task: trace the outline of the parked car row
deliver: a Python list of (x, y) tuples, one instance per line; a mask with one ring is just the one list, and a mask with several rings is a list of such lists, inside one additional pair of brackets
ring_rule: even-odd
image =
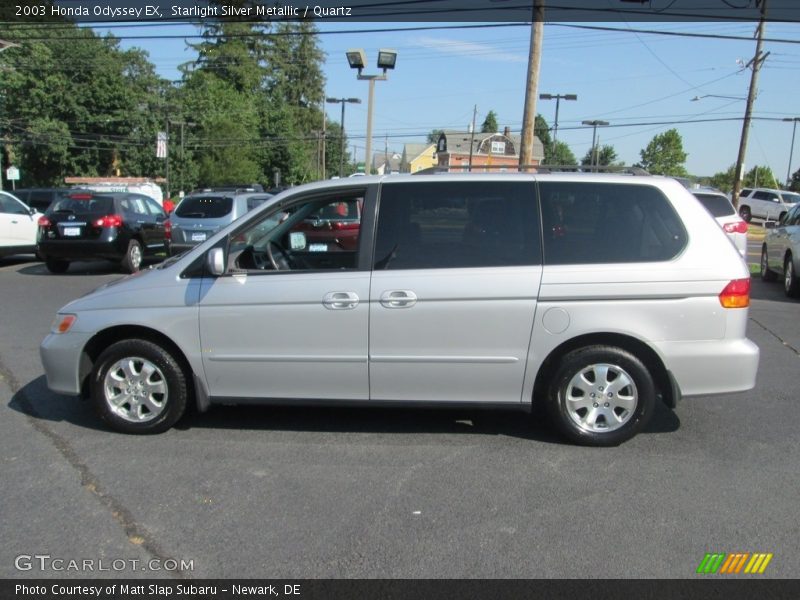
[(119, 263), (124, 271), (131, 273), (139, 270), (146, 259), (175, 254), (189, 249), (216, 231), (272, 197), (269, 193), (203, 192), (187, 196), (179, 205), (179, 209), (172, 217), (174, 225), (162, 207), (149, 196), (137, 193), (82, 189), (53, 189), (28, 193), (25, 197), (45, 209), (41, 211), (27, 205), (10, 193), (0, 192), (0, 256), (35, 253), (44, 261), (48, 270), (53, 273), (65, 273), (72, 261), (100, 259)]

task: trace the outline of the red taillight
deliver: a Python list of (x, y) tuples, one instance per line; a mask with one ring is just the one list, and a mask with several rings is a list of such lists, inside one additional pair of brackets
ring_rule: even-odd
[(748, 224), (744, 221), (737, 221), (739, 222), (728, 223), (723, 226), (724, 231), (727, 233), (741, 233), (746, 234), (748, 231)]
[(719, 295), (719, 301), (724, 308), (744, 308), (749, 306), (751, 282), (750, 278), (733, 280), (728, 283)]
[(45, 216), (41, 216), (38, 220), (38, 226), (41, 227), (50, 227), (51, 225), (51, 221)]
[(95, 220), (93, 224), (97, 227), (118, 227), (122, 226), (123, 221), (121, 216), (116, 214), (106, 215), (102, 217)]
[(165, 239), (170, 240), (171, 240), (171, 223), (169, 219), (168, 219), (163, 222), (164, 229), (164, 233)]
[(91, 194), (87, 194), (83, 193), (85, 194), (73, 194), (69, 196), (70, 199), (79, 200), (89, 200), (93, 199)]

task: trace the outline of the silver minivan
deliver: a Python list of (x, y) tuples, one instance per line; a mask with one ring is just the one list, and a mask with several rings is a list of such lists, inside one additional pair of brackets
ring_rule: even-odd
[[(520, 174), (516, 173), (366, 177), (320, 182), (285, 191), (181, 256), (102, 288), (61, 308), (40, 350), (50, 389), (59, 393), (90, 396), (100, 416), (114, 429), (132, 433), (162, 432), (179, 420), (190, 402), (203, 412), (216, 404), (353, 404), (530, 409), (542, 405), (564, 437), (576, 443), (599, 446), (619, 444), (643, 430), (659, 400), (674, 408), (682, 396), (740, 392), (754, 387), (760, 351), (745, 335), (751, 282), (746, 264), (710, 215), (681, 184), (669, 178), (594, 174)], [(353, 238), (349, 244), (309, 240), (308, 221), (318, 215), (351, 215), (354, 204), (360, 207), (355, 219), (326, 219), (330, 241), (345, 233)]]

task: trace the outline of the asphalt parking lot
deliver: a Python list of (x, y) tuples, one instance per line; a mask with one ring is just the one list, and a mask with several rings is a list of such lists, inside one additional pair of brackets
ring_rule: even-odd
[[(800, 442), (794, 415), (800, 354), (800, 303), (785, 298), (779, 284), (764, 284), (754, 276), (748, 335), (762, 350), (757, 388), (746, 394), (686, 399), (673, 412), (661, 406), (647, 431), (619, 448), (592, 449), (569, 446), (550, 433), (546, 425), (518, 414), (411, 410), (223, 407), (184, 419), (178, 427), (160, 436), (136, 437), (112, 433), (101, 425), (86, 402), (53, 394), (46, 387), (37, 347), (48, 331), (56, 308), (121, 274), (106, 265), (83, 263), (63, 275), (50, 275), (41, 263), (20, 258), (0, 260), (0, 436), (2, 440), (0, 514), (5, 541), (0, 550), (0, 577), (137, 577), (424, 578), (564, 577), (568, 578), (693, 577), (706, 552), (769, 552), (775, 556), (761, 577), (796, 577), (799, 566), (797, 492), (800, 487)], [(55, 570), (52, 559), (91, 561), (95, 570)], [(100, 565), (119, 567), (110, 573), (97, 570)], [(173, 571), (169, 558), (185, 564)]]

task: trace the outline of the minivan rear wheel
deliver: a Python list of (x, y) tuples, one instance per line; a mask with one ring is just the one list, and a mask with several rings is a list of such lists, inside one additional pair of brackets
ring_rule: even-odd
[(149, 341), (137, 339), (130, 339), (115, 343), (102, 352), (95, 364), (91, 376), (91, 398), (99, 416), (113, 428), (121, 432), (141, 434), (160, 433), (170, 428), (185, 413), (188, 393), (185, 374), (173, 356), (161, 346)]
[(570, 440), (578, 444), (589, 446), (615, 446), (631, 438), (644, 428), (654, 412), (655, 388), (652, 376), (645, 365), (636, 356), (625, 350), (617, 347), (596, 345), (574, 350), (563, 357), (556, 372), (551, 381), (547, 405), (551, 421)]

